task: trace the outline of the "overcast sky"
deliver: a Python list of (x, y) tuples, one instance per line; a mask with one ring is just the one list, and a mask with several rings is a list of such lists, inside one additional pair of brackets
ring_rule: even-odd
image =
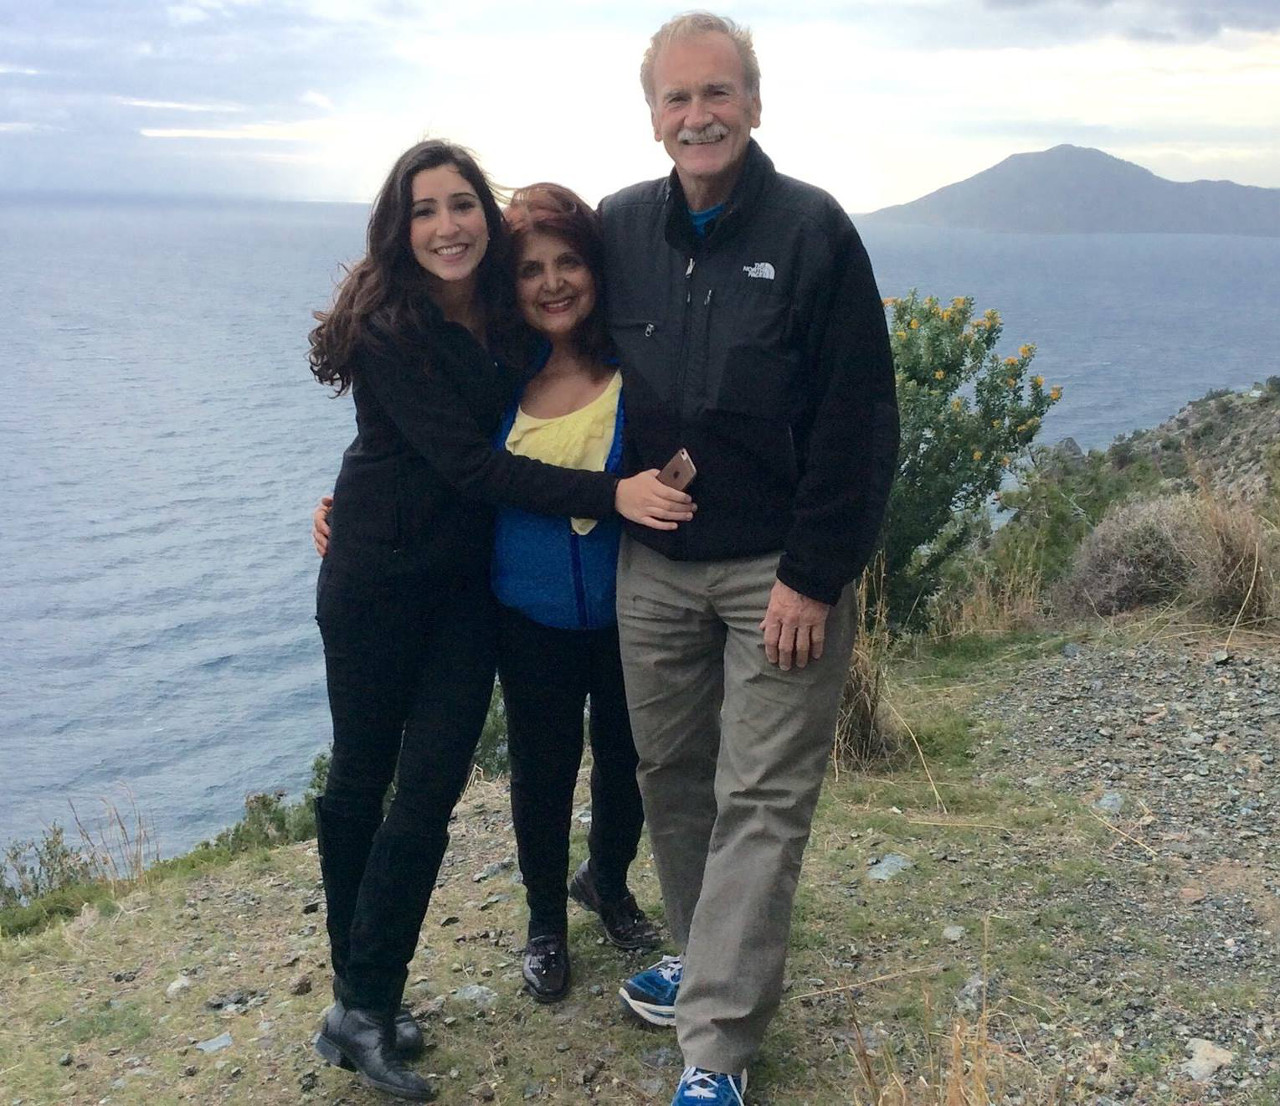
[[(399, 150), (424, 135), (443, 135), (470, 145), (500, 184), (559, 179), (591, 198), (669, 168), (653, 136), (636, 74), (647, 36), (678, 7), (639, 0), (624, 5), (463, 0), (0, 0), (0, 190), (225, 194), (368, 201)], [(979, 171), (1010, 154), (1068, 142), (1102, 148), (1174, 179), (1223, 178), (1280, 188), (1280, 0), (793, 0), (726, 4), (718, 9), (752, 27), (762, 67), (763, 125), (756, 135), (782, 170), (824, 186), (854, 212), (902, 202)]]

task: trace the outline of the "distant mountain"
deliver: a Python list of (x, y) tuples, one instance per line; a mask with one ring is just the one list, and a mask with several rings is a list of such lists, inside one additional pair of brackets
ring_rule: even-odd
[(1139, 166), (1094, 149), (1063, 144), (1041, 152), (1016, 154), (968, 179), (944, 187), (911, 202), (884, 208), (860, 218), (862, 224), (891, 223), (1034, 233), (1089, 232), (1154, 232), (1280, 236), (1280, 188), (1249, 187), (1226, 181), (1172, 182)]

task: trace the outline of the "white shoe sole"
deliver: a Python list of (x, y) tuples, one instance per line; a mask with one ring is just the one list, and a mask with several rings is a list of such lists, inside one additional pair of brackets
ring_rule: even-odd
[(675, 1024), (674, 1008), (646, 1003), (629, 994), (624, 988), (619, 988), (618, 994), (626, 1010), (647, 1024), (665, 1028), (674, 1028)]

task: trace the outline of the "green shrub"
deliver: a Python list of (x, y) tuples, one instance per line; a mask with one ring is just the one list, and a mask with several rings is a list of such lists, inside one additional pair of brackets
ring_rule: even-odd
[(0, 860), (0, 910), (30, 903), (33, 900), (67, 888), (87, 883), (97, 875), (93, 859), (84, 850), (70, 845), (61, 826), (55, 821), (40, 838), (25, 839), (13, 842), (6, 847)]
[(1000, 493), (1000, 505), (1012, 514), (1005, 525), (992, 537), (988, 553), (998, 572), (1007, 573), (1017, 566), (1033, 566), (1043, 583), (1052, 584), (1066, 573), (1077, 548), (1113, 505), (1156, 486), (1162, 477), (1149, 457), (1138, 456), (1122, 467), (1113, 463), (1109, 452), (1090, 451), (1082, 465), (1071, 469), (1045, 464), (1045, 450), (1033, 449), (1030, 464), (1021, 470), (1019, 486)]
[(896, 624), (924, 618), (925, 602), (941, 583), (944, 567), (984, 526), (989, 500), (1039, 431), (1044, 414), (1061, 396), (1060, 388), (1046, 388), (1043, 378), (1029, 373), (1036, 347), (1024, 344), (1015, 356), (1001, 357), (994, 351), (1003, 330), (998, 312), (990, 309), (976, 319), (972, 297), (957, 297), (945, 308), (933, 296), (921, 299), (914, 290), (904, 298), (887, 300), (902, 426), (899, 474), (891, 495), (885, 532), (885, 565), (890, 615)]

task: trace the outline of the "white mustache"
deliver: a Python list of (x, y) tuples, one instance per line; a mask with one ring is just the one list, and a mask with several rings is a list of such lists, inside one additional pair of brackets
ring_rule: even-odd
[(701, 129), (683, 128), (677, 133), (677, 141), (683, 144), (703, 144), (717, 141), (729, 135), (729, 130), (723, 123), (713, 122)]

